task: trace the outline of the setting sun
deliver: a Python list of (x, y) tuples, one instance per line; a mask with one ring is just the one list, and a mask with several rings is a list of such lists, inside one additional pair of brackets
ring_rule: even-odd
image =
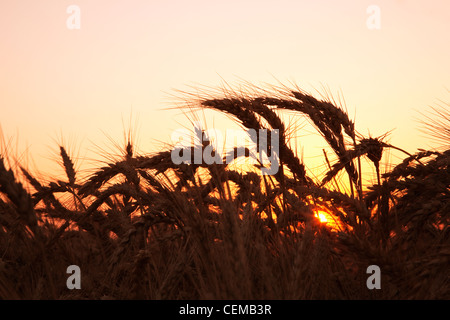
[(323, 211), (318, 211), (315, 215), (316, 219), (317, 217), (321, 223), (328, 223), (328, 219), (327, 217), (328, 215), (329, 214)]
[(331, 213), (325, 210), (320, 210), (319, 208), (314, 215), (314, 217), (318, 219), (321, 224), (324, 224), (332, 230), (336, 231), (341, 229), (342, 226), (338, 219)]

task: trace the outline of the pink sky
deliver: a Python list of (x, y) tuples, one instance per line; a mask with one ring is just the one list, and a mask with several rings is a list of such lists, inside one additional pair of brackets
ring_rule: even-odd
[[(107, 149), (112, 143), (105, 138), (105, 133), (122, 143), (123, 131), (122, 120), (128, 120), (132, 109), (139, 125), (137, 129), (141, 149), (148, 152), (161, 150), (159, 141), (170, 142), (170, 134), (186, 120), (180, 111), (161, 110), (171, 106), (169, 94), (175, 89), (186, 90), (188, 85), (220, 86), (223, 79), (232, 84), (239, 84), (240, 79), (260, 84), (292, 81), (309, 91), (326, 84), (335, 95), (342, 90), (349, 113), (356, 118), (356, 127), (361, 133), (376, 136), (393, 129), (390, 142), (411, 152), (419, 148), (428, 148), (427, 141), (417, 129), (418, 112), (439, 104), (439, 99), (449, 102), (450, 78), (450, 2), (446, 0), (346, 1), (125, 1), (85, 0), (31, 1), (16, 0), (0, 2), (0, 124), (5, 136), (19, 138), (21, 152), (27, 147), (30, 154), (45, 172), (51, 171), (51, 150), (60, 136), (81, 150), (80, 156), (87, 156), (95, 143)], [(380, 30), (369, 30), (366, 25), (369, 14), (365, 11), (372, 4), (380, 7)], [(80, 29), (69, 30), (66, 25), (69, 14), (65, 11), (70, 4), (80, 7)], [(308, 138), (299, 133), (301, 148), (321, 152)]]

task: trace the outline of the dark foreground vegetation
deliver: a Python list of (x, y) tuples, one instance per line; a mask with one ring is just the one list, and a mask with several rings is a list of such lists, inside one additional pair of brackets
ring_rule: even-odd
[[(51, 181), (39, 179), (25, 167), (17, 164), (4, 153), (0, 158), (0, 298), (9, 299), (450, 299), (450, 243), (448, 222), (450, 218), (450, 155), (449, 114), (442, 109), (438, 117), (427, 121), (428, 129), (442, 138), (446, 147), (435, 150), (420, 150), (414, 154), (402, 153), (405, 159), (386, 173), (381, 173), (380, 164), (385, 150), (401, 150), (378, 138), (360, 136), (346, 113), (333, 102), (320, 100), (300, 91), (283, 88), (269, 93), (255, 90), (255, 94), (236, 94), (229, 91), (220, 97), (207, 96), (191, 99), (202, 107), (225, 113), (247, 129), (279, 129), (280, 137), (279, 153), (280, 167), (276, 175), (261, 175), (258, 166), (240, 171), (230, 164), (173, 164), (170, 150), (150, 155), (135, 155), (132, 140), (124, 145), (123, 156), (85, 177), (78, 176), (71, 155), (67, 154), (65, 146), (60, 146), (60, 155), (67, 178)], [(329, 146), (329, 152), (323, 155), (329, 166), (321, 179), (310, 176), (301, 158), (291, 149), (289, 124), (283, 122), (280, 111), (308, 119)], [(369, 290), (366, 285), (368, 265), (379, 265), (381, 272), (381, 289)], [(81, 290), (66, 288), (68, 265), (79, 265), (81, 272)], [(376, 176), (372, 185), (364, 185), (362, 161), (366, 161), (375, 168)], [(332, 223), (321, 223), (317, 216), (318, 211), (329, 213)]]

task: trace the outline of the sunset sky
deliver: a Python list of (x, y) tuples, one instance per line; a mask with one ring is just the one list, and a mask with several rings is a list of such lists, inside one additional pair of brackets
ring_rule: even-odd
[[(84, 0), (32, 1), (17, 0), (0, 2), (0, 123), (4, 137), (18, 139), (20, 152), (27, 151), (44, 172), (52, 172), (52, 151), (61, 137), (82, 157), (90, 157), (95, 144), (106, 149), (112, 147), (107, 135), (121, 143), (124, 129), (132, 112), (140, 149), (146, 152), (160, 151), (163, 142), (170, 142), (171, 133), (187, 120), (180, 110), (162, 110), (173, 106), (175, 90), (192, 90), (191, 86), (218, 87), (225, 81), (237, 85), (244, 80), (260, 85), (265, 83), (292, 82), (312, 93), (326, 85), (333, 94), (343, 93), (350, 116), (356, 120), (356, 129), (363, 134), (377, 136), (391, 130), (390, 142), (411, 152), (431, 145), (418, 129), (419, 112), (450, 100), (450, 4), (449, 0), (291, 1), (192, 1), (138, 1)], [(67, 22), (71, 15), (66, 11), (71, 4), (80, 8), (80, 29), (68, 29)], [(380, 8), (380, 28), (371, 30), (366, 24), (371, 15), (366, 10), (371, 4)], [(299, 142), (302, 148), (315, 150), (315, 146), (299, 133)]]

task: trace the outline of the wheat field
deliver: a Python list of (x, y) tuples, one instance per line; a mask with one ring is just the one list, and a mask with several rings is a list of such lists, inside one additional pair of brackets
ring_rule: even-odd
[[(448, 222), (450, 218), (450, 115), (448, 105), (425, 117), (423, 129), (441, 142), (442, 148), (434, 150), (421, 149), (412, 154), (392, 145), (383, 137), (362, 136), (344, 109), (331, 99), (318, 99), (296, 87), (282, 87), (269, 90), (251, 89), (245, 93), (229, 90), (216, 94), (184, 95), (191, 108), (214, 110), (227, 115), (243, 128), (279, 130), (279, 171), (273, 175), (261, 175), (261, 164), (240, 170), (230, 163), (212, 164), (173, 164), (170, 148), (154, 154), (136, 154), (132, 138), (123, 145), (123, 155), (86, 176), (77, 172), (74, 158), (63, 144), (59, 146), (61, 167), (65, 173), (65, 179), (40, 179), (23, 164), (15, 162), (4, 147), (0, 158), (0, 299), (328, 299), (450, 299), (450, 243)], [(326, 170), (320, 179), (309, 174), (308, 166), (291, 145), (292, 125), (284, 121), (283, 113), (308, 120), (329, 148), (323, 155)], [(69, 290), (66, 285), (68, 265), (78, 265), (81, 271), (81, 290)], [(375, 264), (381, 269), (381, 290), (368, 290), (366, 268)], [(405, 157), (388, 171), (380, 170), (382, 158), (390, 150), (397, 150)], [(362, 162), (366, 162), (376, 171), (376, 178), (372, 184), (366, 183)], [(325, 212), (334, 223), (323, 223), (317, 217), (318, 212)]]

